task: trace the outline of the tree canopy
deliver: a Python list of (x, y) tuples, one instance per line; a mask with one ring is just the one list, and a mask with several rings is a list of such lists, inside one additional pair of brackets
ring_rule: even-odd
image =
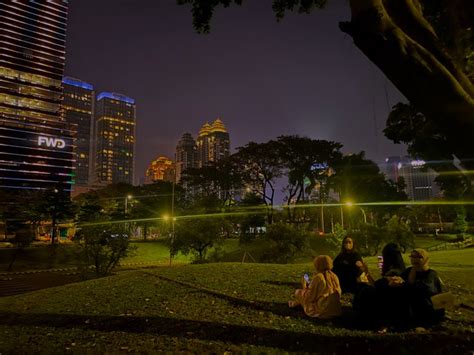
[[(352, 16), (349, 21), (339, 23), (339, 28), (353, 38), (354, 43), (391, 81), (405, 96), (408, 100), (425, 118), (425, 125), (435, 130), (445, 142), (443, 147), (450, 156), (454, 155), (466, 166), (472, 162), (474, 147), (470, 144), (474, 130), (474, 88), (473, 84), (474, 62), (473, 50), (474, 36), (472, 28), (474, 21), (474, 2), (470, 0), (348, 0)], [(178, 0), (178, 4), (190, 4), (192, 8), (193, 24), (196, 30), (201, 33), (210, 32), (210, 24), (215, 8), (220, 5), (228, 7), (232, 4), (242, 5), (243, 0)], [(273, 10), (278, 20), (282, 20), (287, 11), (296, 11), (300, 13), (309, 13), (315, 9), (325, 8), (327, 0), (273, 0)]]

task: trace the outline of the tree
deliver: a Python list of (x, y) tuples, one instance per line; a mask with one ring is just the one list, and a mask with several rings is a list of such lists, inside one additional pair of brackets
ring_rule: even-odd
[(302, 251), (308, 243), (308, 234), (306, 231), (299, 229), (293, 225), (280, 222), (278, 222), (268, 226), (267, 231), (263, 237), (270, 242), (266, 251), (262, 257), (265, 261), (273, 263), (287, 263), (293, 259), (297, 253)]
[(324, 140), (316, 140), (306, 137), (295, 136), (280, 136), (277, 141), (279, 154), (288, 176), (288, 184), (286, 188), (288, 194), (286, 197), (287, 204), (297, 204), (301, 201), (307, 201), (312, 190), (317, 186), (319, 187), (319, 204), (326, 200), (328, 189), (327, 181), (332, 172), (332, 167), (336, 165), (342, 157), (340, 150), (343, 144)]
[(129, 236), (127, 233), (127, 227), (123, 224), (104, 224), (102, 225), (82, 226), (73, 239), (82, 249), (82, 255), (87, 265), (93, 265), (97, 275), (107, 275), (115, 268), (122, 259), (128, 255), (133, 248), (130, 248), (129, 241)]
[(77, 216), (78, 230), (74, 238), (74, 242), (78, 244), (82, 250), (81, 255), (87, 265), (93, 265), (98, 275), (107, 275), (117, 266), (121, 259), (127, 256), (134, 249), (130, 247), (129, 241), (128, 228), (125, 223), (111, 223), (111, 216), (106, 213), (101, 204), (105, 200), (101, 200), (97, 193), (93, 193), (82, 196), (81, 202)]
[(365, 223), (360, 225), (357, 231), (352, 231), (351, 235), (356, 242), (358, 249), (362, 255), (370, 255), (372, 256), (377, 254), (383, 244), (387, 241), (387, 237), (383, 229), (377, 226), (372, 224)]
[[(334, 190), (338, 192), (342, 202), (362, 203), (366, 202), (395, 201), (402, 201), (407, 199), (406, 194), (401, 190), (402, 185), (386, 180), (385, 176), (380, 171), (377, 165), (372, 161), (365, 158), (365, 152), (359, 152), (361, 153), (345, 155), (339, 164), (335, 166), (335, 173), (330, 179), (330, 183)], [(363, 213), (369, 212), (370, 220), (372, 222), (372, 217), (382, 217), (385, 213), (394, 211), (399, 209), (399, 206), (379, 206), (375, 207), (364, 207)]]
[[(398, 103), (394, 107), (387, 120), (387, 125), (384, 131), (385, 136), (397, 144), (402, 143), (407, 144), (407, 151), (411, 156), (421, 158), (426, 161), (426, 165), (439, 173), (436, 179), (436, 181), (443, 191), (446, 197), (454, 198), (458, 198), (472, 194), (472, 179), (468, 172), (466, 173), (456, 165), (452, 152), (453, 152), (452, 141), (449, 141), (439, 126), (433, 121), (429, 120), (411, 104)], [(472, 168), (472, 159), (465, 159), (460, 162), (465, 168)]]
[(44, 220), (50, 220), (52, 228), (51, 240), (51, 244), (55, 245), (57, 237), (58, 225), (60, 221), (69, 220), (73, 220), (75, 213), (75, 207), (71, 201), (69, 193), (59, 188), (55, 188), (46, 190), (39, 195), (40, 199), (33, 210), (37, 212), (38, 216)]
[[(338, 27), (353, 38), (354, 43), (392, 82), (417, 109), (445, 135), (453, 154), (463, 161), (471, 158), (473, 152), (471, 142), (474, 129), (474, 88), (472, 82), (472, 59), (473, 35), (471, 27), (474, 22), (474, 2), (470, 0), (348, 0), (352, 16), (350, 22), (341, 22)], [(210, 21), (215, 7), (222, 5), (226, 7), (233, 3), (241, 5), (243, 0), (178, 0), (178, 4), (192, 4), (193, 23), (197, 32), (206, 33), (210, 31)], [(323, 8), (327, 0), (273, 0), (273, 8), (278, 20), (282, 19), (286, 11), (296, 10), (302, 13), (309, 13), (315, 8)]]
[(185, 171), (182, 183), (186, 188), (188, 195), (193, 195), (194, 199), (208, 200), (212, 199), (220, 202), (221, 207), (227, 207), (234, 204), (236, 192), (241, 188), (242, 184), (241, 176), (235, 160), (232, 156), (217, 162), (213, 162), (200, 168), (190, 168)]
[(456, 217), (453, 224), (453, 229), (456, 233), (463, 234), (468, 230), (468, 224), (466, 220), (466, 213), (465, 208), (462, 206), (456, 209)]
[(384, 228), (384, 234), (385, 232), (387, 242), (392, 242), (396, 243), (401, 246), (403, 253), (409, 248), (414, 247), (414, 235), (407, 224), (398, 217), (399, 216), (394, 215), (387, 222)]
[(243, 183), (249, 191), (259, 196), (267, 207), (267, 213), (268, 223), (272, 222), (274, 198), (275, 194), (275, 181), (283, 175), (283, 167), (281, 159), (278, 149), (278, 142), (271, 140), (265, 143), (259, 143), (251, 142), (243, 147), (239, 147), (237, 152), (234, 156), (236, 164), (239, 168)]
[(222, 240), (222, 220), (211, 218), (194, 218), (196, 219), (182, 220), (177, 223), (174, 241), (170, 248), (171, 255), (175, 256), (179, 251), (186, 255), (190, 253), (195, 253), (197, 262), (200, 263), (204, 262), (207, 251)]
[(251, 213), (252, 208), (258, 208), (263, 205), (262, 199), (258, 196), (252, 193), (247, 193), (244, 197), (238, 207), (245, 209), (244, 210), (247, 214), (240, 218), (240, 226), (239, 243), (243, 245), (252, 241), (255, 239), (258, 233), (258, 228), (261, 228), (265, 226), (265, 216), (260, 213)]
[(143, 231), (143, 238), (147, 239), (150, 227), (154, 226), (157, 222), (153, 218), (171, 214), (171, 206), (173, 203), (172, 199), (174, 198), (174, 205), (175, 210), (174, 213), (176, 216), (176, 211), (181, 204), (183, 193), (182, 187), (176, 186), (174, 187), (175, 191), (173, 197), (172, 194), (173, 187), (171, 182), (158, 181), (156, 183), (135, 187), (133, 198), (134, 203), (130, 207), (129, 217), (133, 220), (136, 219), (135, 225), (140, 226)]

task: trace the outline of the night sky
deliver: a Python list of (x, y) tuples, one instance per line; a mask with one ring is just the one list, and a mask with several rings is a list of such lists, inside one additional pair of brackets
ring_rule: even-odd
[(135, 98), (137, 105), (137, 125), (136, 176), (140, 178), (151, 160), (160, 154), (173, 158), (176, 143), (184, 132), (190, 132), (195, 137), (202, 123), (221, 117), (230, 134), (232, 151), (250, 141), (263, 142), (283, 134), (297, 134), (319, 139), (335, 140), (344, 144), (343, 152), (366, 151), (368, 157), (380, 163), (386, 156), (404, 154), (406, 147), (392, 144), (382, 133), (390, 106), (405, 99), (383, 75), (352, 43), (352, 39), (338, 30), (338, 22), (350, 19), (349, 7), (344, 2), (336, 1), (323, 11), (315, 11), (309, 15), (288, 13), (282, 23), (277, 23), (269, 0), (244, 1), (244, 5), (218, 9), (214, 16), (210, 35), (199, 35), (193, 30), (190, 6), (177, 6), (175, 0), (70, 0), (67, 44), (66, 75), (78, 78), (93, 84), (97, 91), (113, 91)]

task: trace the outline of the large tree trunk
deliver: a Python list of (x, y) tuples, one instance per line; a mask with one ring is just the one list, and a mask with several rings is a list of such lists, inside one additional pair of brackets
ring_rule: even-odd
[(377, 65), (410, 102), (414, 104), (424, 115), (434, 121), (446, 134), (447, 139), (451, 142), (456, 156), (464, 161), (474, 156), (471, 142), (474, 135), (474, 87), (468, 78), (459, 68), (444, 48), (433, 29), (423, 15), (417, 0), (350, 0), (352, 16), (351, 21), (340, 23), (341, 30), (352, 37), (355, 44), (373, 63)]

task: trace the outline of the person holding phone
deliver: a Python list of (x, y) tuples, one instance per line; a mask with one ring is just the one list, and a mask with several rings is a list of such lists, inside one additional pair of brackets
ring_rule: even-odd
[(306, 315), (323, 319), (339, 316), (342, 312), (340, 299), (342, 292), (337, 275), (332, 272), (333, 261), (328, 255), (322, 255), (315, 258), (313, 262), (316, 271), (309, 282), (309, 276), (303, 278), (303, 288), (295, 290), (295, 299), (288, 302), (290, 307), (302, 306)]

